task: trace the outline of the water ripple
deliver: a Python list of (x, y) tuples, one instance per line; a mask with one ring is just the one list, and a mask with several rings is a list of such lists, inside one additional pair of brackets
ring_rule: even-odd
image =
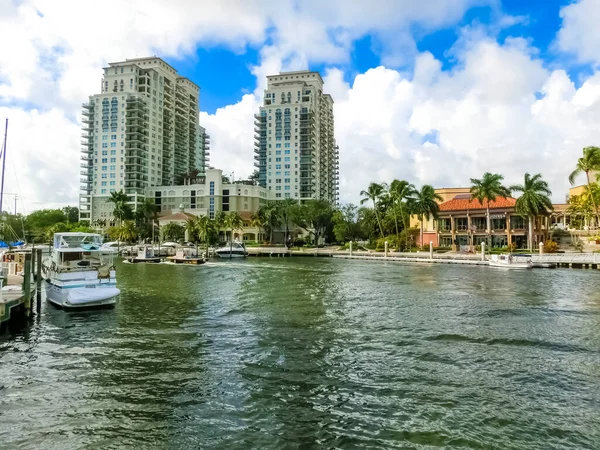
[(561, 271), (497, 272), (478, 267), (418, 266), (319, 259), (257, 259), (245, 261), (217, 262), (198, 267), (119, 265), (122, 300), (114, 311), (70, 314), (43, 305), (41, 317), (25, 330), (0, 338), (0, 447), (64, 449), (95, 448), (386, 448), (446, 448), (593, 449), (600, 443), (600, 302), (591, 272)]

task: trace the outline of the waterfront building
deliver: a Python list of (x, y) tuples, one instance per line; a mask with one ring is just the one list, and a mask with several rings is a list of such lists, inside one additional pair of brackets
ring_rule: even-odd
[(224, 182), (223, 171), (219, 169), (206, 169), (205, 174), (197, 177), (188, 184), (176, 186), (171, 185), (151, 187), (147, 191), (147, 198), (153, 198), (159, 213), (159, 226), (171, 222), (183, 224), (192, 216), (207, 216), (212, 220), (219, 211), (228, 212), (237, 212), (244, 222), (243, 230), (234, 230), (234, 239), (249, 241), (264, 240), (263, 231), (258, 227), (252, 225), (251, 217), (258, 209), (274, 198), (273, 192), (266, 188), (246, 181), (230, 182)]
[(98, 218), (110, 208), (112, 218), (112, 205), (106, 203), (111, 193), (122, 190), (128, 195), (130, 204), (134, 210), (145, 198), (147, 190), (154, 186), (166, 186), (174, 184), (181, 175), (197, 169), (202, 173), (205, 167), (209, 140), (205, 130), (199, 127), (199, 102), (200, 88), (188, 79), (179, 75), (173, 67), (157, 57), (147, 57), (111, 63), (105, 67), (99, 94), (90, 95), (88, 102), (83, 104), (81, 171), (80, 220), (90, 222)]
[(304, 71), (284, 72), (267, 77), (267, 88), (264, 92), (263, 105), (255, 116), (255, 165), (258, 169), (258, 179), (261, 186), (273, 191), (276, 199), (292, 198), (302, 201), (312, 199), (326, 200), (333, 204), (337, 204), (339, 196), (339, 150), (334, 137), (333, 97), (323, 92), (323, 80), (318, 72)]
[[(521, 216), (515, 212), (516, 198), (498, 198), (490, 203), (490, 232), (488, 241), (487, 224), (487, 206), (471, 196), (469, 188), (444, 188), (435, 190), (443, 199), (439, 204), (440, 211), (437, 220), (432, 218), (424, 223), (423, 245), (428, 245), (431, 241), (435, 247), (447, 247), (453, 250), (464, 250), (481, 244), (487, 241), (495, 248), (502, 248), (512, 244), (519, 248), (527, 248), (528, 230), (528, 219)], [(544, 218), (535, 222), (533, 236), (535, 244), (543, 241), (547, 235), (550, 225), (549, 218)], [(411, 227), (420, 227), (420, 223), (414, 215), (411, 219)], [(417, 236), (417, 244), (420, 244), (420, 236)]]

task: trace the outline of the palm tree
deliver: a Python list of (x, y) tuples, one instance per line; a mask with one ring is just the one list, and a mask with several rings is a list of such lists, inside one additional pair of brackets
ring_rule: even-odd
[(516, 212), (523, 217), (527, 217), (529, 221), (529, 251), (533, 251), (533, 224), (535, 217), (546, 214), (553, 209), (550, 197), (551, 193), (547, 182), (543, 180), (541, 174), (537, 174), (532, 176), (527, 172), (524, 177), (524, 184), (520, 185), (514, 185), (509, 188), (514, 191), (523, 193), (516, 201)]
[(383, 239), (384, 235), (383, 230), (379, 216), (378, 209), (378, 203), (384, 191), (384, 187), (382, 185), (375, 183), (371, 183), (366, 191), (361, 191), (360, 195), (364, 197), (361, 201), (361, 205), (369, 201), (373, 203), (376, 218), (378, 226), (380, 230), (381, 236)]
[(279, 227), (281, 223), (281, 219), (279, 213), (279, 209), (276, 201), (271, 201), (259, 207), (259, 209), (256, 214), (258, 218), (260, 218), (262, 225), (266, 232), (268, 232), (270, 236), (269, 241), (271, 244), (273, 241), (273, 232), (275, 228)]
[(470, 191), (473, 198), (477, 199), (481, 204), (486, 206), (486, 232), (489, 239), (491, 232), (490, 207), (490, 202), (495, 201), (498, 197), (502, 198), (506, 198), (510, 196), (510, 190), (502, 185), (503, 176), (499, 174), (494, 174), (486, 172), (481, 179), (470, 178), (472, 185)]
[(600, 170), (600, 148), (591, 146), (583, 148), (583, 157), (579, 158), (575, 169), (569, 176), (569, 181), (571, 185), (574, 185), (576, 177), (582, 173), (586, 173), (587, 184), (597, 221), (597, 224), (600, 225), (600, 214), (598, 211), (597, 205), (592, 190), (592, 183), (590, 179), (590, 173), (594, 171)]
[[(403, 222), (404, 230), (408, 230), (408, 226), (406, 222), (406, 217), (404, 208), (405, 204), (404, 202), (408, 202), (412, 200), (416, 191), (415, 186), (406, 181), (394, 179), (388, 188), (388, 194), (392, 200), (393, 204), (392, 203), (394, 217), (395, 221), (398, 246), (400, 246), (399, 237), (397, 216), (396, 215), (396, 204), (400, 211), (401, 218)], [(406, 245), (408, 248), (408, 232), (405, 232), (406, 236)]]
[(131, 242), (135, 241), (137, 236), (137, 232), (135, 222), (130, 220), (125, 220), (122, 224), (118, 229), (118, 240), (125, 242)]
[(131, 213), (131, 209), (127, 203), (128, 199), (127, 195), (121, 190), (117, 192), (111, 192), (110, 197), (106, 200), (110, 203), (113, 203), (114, 205), (113, 215), (120, 225), (127, 216)]
[(189, 217), (186, 222), (184, 226), (185, 231), (187, 235), (188, 240), (194, 243), (197, 243), (199, 239), (199, 234), (198, 223), (199, 217)]
[(439, 204), (443, 199), (440, 195), (436, 193), (434, 188), (430, 185), (423, 185), (420, 191), (415, 191), (410, 201), (410, 205), (412, 210), (417, 216), (420, 222), (420, 242), (423, 247), (423, 229), (424, 219), (428, 220), (432, 217), (437, 220), (439, 212)]
[(163, 240), (178, 241), (183, 238), (185, 230), (184, 226), (181, 225), (175, 222), (170, 222), (163, 226), (161, 231), (163, 236)]
[(260, 212), (260, 208), (257, 212), (252, 214), (250, 218), (250, 223), (248, 224), (252, 227), (258, 228), (259, 232), (257, 235), (256, 241), (258, 242), (261, 228), (263, 228), (264, 222), (264, 217), (261, 216)]
[(244, 222), (240, 215), (236, 212), (231, 212), (226, 215), (224, 222), (225, 227), (230, 230), (230, 241), (233, 241), (233, 231), (242, 229)]
[(289, 225), (291, 217), (298, 202), (290, 198), (288, 198), (283, 200), (278, 203), (278, 212), (285, 227), (285, 232), (284, 243), (287, 245), (289, 234)]
[(137, 207), (136, 214), (138, 225), (143, 228), (145, 236), (143, 237), (151, 237), (154, 242), (154, 230), (158, 225), (158, 208), (153, 199), (148, 198)]
[(221, 229), (225, 226), (225, 223), (226, 213), (222, 210), (215, 213), (213, 221), (216, 229), (219, 234), (219, 240), (220, 238), (220, 233)]
[(205, 241), (206, 245), (206, 255), (208, 258), (209, 241), (209, 237), (214, 226), (214, 222), (207, 216), (200, 216), (195, 219), (195, 228), (196, 234), (200, 239)]

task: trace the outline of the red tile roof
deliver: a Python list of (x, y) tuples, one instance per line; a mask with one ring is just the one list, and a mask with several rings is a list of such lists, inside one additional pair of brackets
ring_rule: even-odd
[(161, 221), (186, 221), (190, 218), (197, 217), (195, 216), (187, 213), (177, 212), (177, 213), (165, 216), (159, 217), (160, 222)]
[[(454, 211), (475, 210), (486, 209), (486, 201), (483, 205), (476, 199), (455, 198), (439, 205), (441, 211)], [(490, 209), (500, 209), (513, 208), (516, 203), (516, 199), (510, 197), (506, 198), (499, 198), (494, 201), (490, 202)]]

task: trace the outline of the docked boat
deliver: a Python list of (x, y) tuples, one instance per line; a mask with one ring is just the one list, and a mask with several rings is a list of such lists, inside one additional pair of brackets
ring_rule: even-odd
[(248, 253), (243, 243), (235, 242), (231, 242), (230, 244), (222, 247), (215, 250), (215, 254), (220, 258), (226, 259), (235, 258), (242, 258), (247, 257)]
[(491, 255), (491, 256), (488, 262), (489, 266), (493, 267), (497, 267), (509, 269), (528, 269), (533, 267), (532, 263), (531, 258), (527, 257), (516, 257), (510, 254), (501, 254), (499, 255)]
[(182, 264), (197, 265), (204, 264), (205, 262), (204, 258), (198, 256), (194, 249), (188, 248), (182, 248), (176, 252), (175, 256), (171, 256), (167, 257), (167, 261), (177, 264)]
[(137, 249), (137, 254), (126, 259), (131, 263), (159, 263), (162, 259), (160, 255), (155, 248), (151, 245), (140, 245)]
[(116, 272), (113, 262), (114, 251), (101, 248), (102, 240), (100, 234), (88, 233), (68, 232), (66, 233), (55, 233), (51, 255), (43, 260), (42, 271), (46, 286), (46, 297), (48, 301), (56, 306), (68, 309), (78, 309), (98, 307), (113, 307), (121, 291), (116, 286)]

